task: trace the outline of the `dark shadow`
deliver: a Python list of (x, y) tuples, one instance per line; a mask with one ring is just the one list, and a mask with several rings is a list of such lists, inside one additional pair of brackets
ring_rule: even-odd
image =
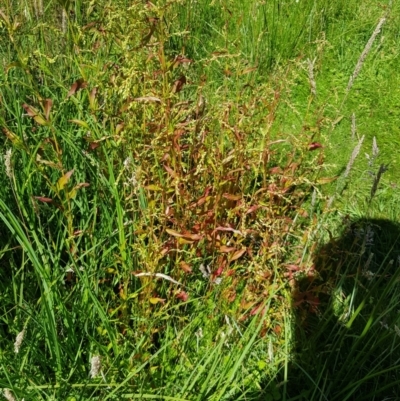
[(287, 395), (291, 398), (303, 393), (305, 399), (348, 400), (400, 400), (400, 227), (398, 223), (382, 219), (373, 219), (361, 218), (352, 221), (348, 219), (343, 222), (343, 232), (340, 237), (332, 239), (318, 250), (314, 258), (314, 273), (299, 280), (293, 295), (293, 306), (296, 310), (296, 330), (295, 359), (290, 366), (287, 387)]
[(362, 218), (353, 220), (347, 219), (343, 222), (343, 233), (319, 248), (315, 255), (313, 269), (302, 277), (298, 277), (292, 299), (296, 318), (294, 324), (295, 338), (285, 381), (283, 372), (273, 383), (265, 381), (262, 392), (243, 395), (236, 398), (246, 400), (270, 400), (279, 399), (308, 401), (319, 400), (339, 401), (348, 400), (364, 400), (379, 401), (400, 400), (400, 223), (381, 219)]

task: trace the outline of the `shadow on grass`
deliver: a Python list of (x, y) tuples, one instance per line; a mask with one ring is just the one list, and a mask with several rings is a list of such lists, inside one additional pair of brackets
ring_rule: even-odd
[(331, 401), (358, 400), (400, 400), (400, 224), (388, 220), (362, 218), (351, 221), (345, 221), (342, 235), (319, 248), (314, 259), (314, 273), (298, 279), (292, 300), (296, 318), (294, 323), (295, 342), (287, 370), (287, 381), (284, 380), (284, 369), (274, 383), (265, 383), (262, 392), (244, 395), (239, 399), (252, 400), (327, 400)]

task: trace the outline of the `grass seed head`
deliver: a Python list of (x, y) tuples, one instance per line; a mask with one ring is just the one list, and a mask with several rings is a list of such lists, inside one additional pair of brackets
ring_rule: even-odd
[(12, 176), (12, 165), (11, 160), (12, 152), (12, 148), (11, 148), (7, 150), (5, 155), (4, 158), (5, 167), (6, 171), (6, 174), (11, 180)]
[(373, 158), (376, 158), (377, 157), (379, 153), (379, 149), (377, 145), (376, 137), (374, 136), (373, 138), (372, 153)]
[(14, 351), (17, 355), (19, 353), (20, 349), (21, 346), (25, 336), (25, 329), (23, 329), (17, 336), (14, 345)]
[(354, 112), (352, 115), (352, 124), (351, 126), (352, 140), (354, 140), (356, 136), (356, 130), (357, 132), (356, 125), (356, 117)]
[(16, 401), (16, 400), (12, 393), (10, 389), (4, 389), (3, 394), (7, 401)]
[(386, 18), (382, 17), (379, 21), (373, 33), (367, 43), (364, 49), (359, 58), (353, 73), (349, 80), (347, 88), (347, 92), (349, 92), (353, 85), (355, 80), (359, 74), (364, 63), (366, 58), (368, 55), (377, 36), (380, 32), (382, 27), (386, 20)]
[(315, 96), (317, 95), (316, 88), (316, 83), (314, 75), (314, 66), (316, 59), (315, 57), (314, 60), (309, 59), (307, 60), (308, 66), (309, 82), (310, 80), (311, 92), (314, 97)]
[(101, 357), (98, 355), (91, 357), (91, 362), (90, 377), (93, 378), (97, 377), (100, 373), (101, 369)]
[(362, 136), (357, 144), (353, 150), (352, 154), (348, 163), (344, 174), (344, 178), (348, 177), (348, 175), (349, 175), (353, 165), (360, 151), (362, 144), (364, 140), (364, 136)]

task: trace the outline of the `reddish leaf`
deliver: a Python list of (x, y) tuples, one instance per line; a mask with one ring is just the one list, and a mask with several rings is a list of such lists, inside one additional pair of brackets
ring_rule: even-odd
[(34, 196), (34, 198), (40, 201), (46, 203), (50, 203), (54, 201), (50, 198), (37, 196)]
[(97, 148), (101, 146), (102, 145), (98, 142), (91, 142), (89, 145), (89, 149), (91, 150), (95, 150)]
[(180, 301), (186, 302), (188, 300), (189, 296), (185, 291), (180, 291), (179, 293), (175, 294), (175, 296), (176, 298), (182, 300)]
[(192, 273), (192, 269), (189, 264), (188, 265), (185, 261), (181, 261), (179, 264), (183, 271), (187, 273)]
[(222, 273), (224, 269), (224, 265), (221, 265), (214, 273), (215, 278), (216, 277), (219, 277)]
[(283, 172), (283, 170), (279, 167), (274, 167), (269, 170), (270, 172), (270, 174), (282, 174)]
[(89, 187), (90, 185), (89, 183), (83, 182), (85, 183), (80, 183), (75, 186), (75, 189), (79, 189), (83, 187)]
[(186, 83), (186, 78), (183, 74), (180, 78), (175, 81), (172, 88), (172, 92), (175, 93), (179, 93), (182, 89), (183, 87)]
[(38, 111), (34, 108), (25, 103), (22, 106), (25, 110), (27, 114), (31, 117), (35, 117), (38, 113)]
[(280, 325), (276, 325), (278, 326), (275, 326), (273, 330), (275, 333), (275, 334), (280, 335), (282, 331), (282, 329)]
[(174, 230), (170, 229), (166, 229), (166, 232), (171, 235), (178, 238), (183, 238), (194, 241), (198, 241), (198, 240), (202, 239), (202, 236), (198, 234), (194, 234), (188, 233), (182, 234)]
[(294, 264), (289, 264), (285, 266), (287, 270), (292, 271), (300, 271), (301, 269), (302, 268), (298, 265)]
[(166, 232), (171, 235), (175, 237), (181, 238), (182, 236), (183, 238), (183, 235), (174, 230), (170, 229), (166, 229)]
[(233, 291), (231, 295), (228, 296), (228, 300), (229, 302), (233, 302), (236, 298), (236, 291)]
[(237, 249), (234, 247), (230, 247), (223, 245), (219, 248), (219, 251), (223, 253), (227, 253), (235, 251)]
[(250, 207), (245, 213), (245, 214), (249, 214), (252, 213), (260, 208), (262, 206), (256, 205), (254, 205)]
[(194, 241), (198, 241), (202, 239), (203, 237), (201, 235), (197, 234), (183, 234), (183, 237)]
[(236, 230), (230, 227), (224, 227), (218, 226), (220, 227), (215, 228), (213, 232), (213, 235), (216, 231), (220, 231), (233, 232), (237, 234), (241, 234), (242, 233), (238, 230)]
[(28, 105), (29, 104), (23, 104), (22, 106), (25, 110), (28, 115), (29, 116), (33, 118), (39, 125), (47, 125), (48, 123), (44, 117), (34, 108), (33, 107)]
[(97, 22), (92, 22), (82, 27), (83, 32), (85, 30), (87, 30), (95, 26), (96, 26)]
[(293, 171), (295, 171), (300, 165), (300, 163), (298, 162), (291, 162), (287, 167)]
[(193, 203), (189, 206), (192, 208), (200, 206), (206, 202), (207, 201), (207, 197), (204, 196), (200, 198), (197, 200), (198, 201)]
[(212, 188), (209, 185), (205, 190), (203, 195), (195, 202), (190, 205), (190, 207), (193, 207), (200, 206), (206, 202), (209, 198), (209, 194)]
[(72, 84), (70, 89), (67, 95), (67, 98), (74, 95), (76, 92), (87, 87), (87, 82), (86, 82), (81, 78), (80, 78)]
[(304, 218), (310, 217), (309, 216), (308, 212), (304, 209), (299, 209), (299, 215)]
[(172, 178), (177, 178), (178, 176), (176, 172), (168, 166), (164, 164), (163, 167), (164, 165), (165, 170), (169, 173)]
[(257, 306), (250, 311), (250, 316), (254, 316), (255, 315), (262, 310), (262, 304), (261, 304)]
[(320, 148), (323, 148), (323, 145), (317, 142), (313, 142), (308, 145), (308, 150), (312, 151)]
[(311, 312), (315, 313), (318, 311), (318, 307), (320, 303), (320, 301), (318, 297), (314, 295), (311, 291), (308, 291), (304, 292), (297, 292), (294, 296), (294, 304), (295, 306), (299, 306), (304, 303), (306, 303), (309, 307)]
[(71, 199), (75, 198), (76, 195), (78, 190), (81, 188), (85, 187), (89, 187), (91, 185), (87, 183), (80, 183), (74, 187), (69, 193), (68, 195)]
[(229, 200), (236, 201), (242, 199), (242, 195), (235, 195), (226, 193), (222, 195), (224, 198)]
[(98, 88), (96, 87), (94, 87), (91, 91), (89, 95), (89, 100), (90, 108), (93, 110), (95, 110), (96, 106), (95, 99), (97, 92)]
[(193, 60), (187, 58), (183, 56), (180, 55), (176, 57), (173, 62), (173, 68), (176, 68), (179, 64), (186, 63), (191, 63)]
[(52, 108), (53, 102), (51, 99), (45, 99), (44, 104), (44, 109), (46, 120), (49, 120), (51, 108)]
[(230, 262), (234, 261), (238, 259), (246, 252), (246, 248), (244, 248), (235, 252), (230, 260)]
[(244, 314), (245, 315), (241, 315), (238, 320), (239, 322), (243, 322), (247, 320), (249, 317), (248, 315)]
[(65, 186), (68, 182), (70, 178), (74, 172), (74, 169), (65, 174), (58, 180), (57, 185), (57, 189), (58, 191), (63, 190)]

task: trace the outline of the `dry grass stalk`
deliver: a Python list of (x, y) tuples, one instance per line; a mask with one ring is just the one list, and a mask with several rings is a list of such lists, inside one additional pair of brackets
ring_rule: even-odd
[(386, 20), (385, 16), (379, 20), (379, 21), (375, 29), (367, 43), (364, 49), (359, 58), (353, 73), (349, 80), (347, 88), (347, 92), (350, 91), (350, 90), (362, 67), (364, 63), (366, 58), (368, 55), (377, 36), (379, 34), (382, 27)]
[(153, 277), (162, 278), (175, 284), (183, 286), (181, 283), (173, 279), (169, 276), (165, 274), (161, 273), (153, 273), (147, 272), (143, 272), (141, 273), (133, 274), (137, 277)]
[(329, 197), (326, 208), (329, 209), (332, 207), (334, 200), (335, 202), (336, 197), (337, 196), (333, 195)]
[(33, 7), (36, 18), (37, 20), (38, 18), (38, 11), (37, 0), (34, 0), (33, 3)]
[(386, 165), (382, 164), (381, 164), (379, 169), (377, 173), (374, 178), (373, 185), (371, 189), (370, 197), (369, 202), (371, 202), (377, 191), (379, 183), (384, 172), (386, 172), (388, 168), (387, 167)]
[(34, 0), (33, 5), (34, 10), (36, 18), (37, 19), (39, 19), (43, 14), (44, 13), (43, 8), (43, 0)]
[(372, 152), (372, 157), (375, 158), (377, 157), (379, 153), (379, 149), (377, 145), (376, 137), (374, 135), (373, 139)]
[(66, 33), (67, 31), (67, 12), (63, 7), (62, 11), (62, 15), (61, 28), (63, 33)]
[(26, 4), (23, 10), (23, 13), (26, 20), (30, 21), (31, 19), (30, 15), (30, 11), (27, 5)]
[(352, 140), (355, 140), (356, 134), (356, 117), (354, 112), (352, 115), (352, 120), (351, 131), (352, 137), (351, 135)]
[[(370, 157), (370, 155), (366, 153), (365, 155), (368, 161), (368, 163), (369, 167), (373, 167), (376, 159), (378, 157), (379, 153), (379, 148), (377, 144), (376, 138), (374, 135), (373, 140), (372, 149), (372, 153)], [(373, 172), (369, 172), (371, 176), (375, 176)]]
[(38, 12), (39, 16), (42, 16), (44, 13), (43, 4), (43, 0), (38, 0), (37, 2)]
[(360, 151), (362, 144), (364, 140), (365, 136), (363, 135), (360, 139), (356, 146), (353, 150), (352, 154), (348, 163), (344, 174), (344, 178), (347, 178), (351, 170), (355, 160), (357, 157)]
[(311, 59), (307, 59), (308, 67), (308, 72), (311, 90), (312, 95), (315, 96), (317, 95), (316, 88), (316, 82), (314, 76), (314, 67), (316, 59), (315, 57), (314, 60), (311, 61)]

